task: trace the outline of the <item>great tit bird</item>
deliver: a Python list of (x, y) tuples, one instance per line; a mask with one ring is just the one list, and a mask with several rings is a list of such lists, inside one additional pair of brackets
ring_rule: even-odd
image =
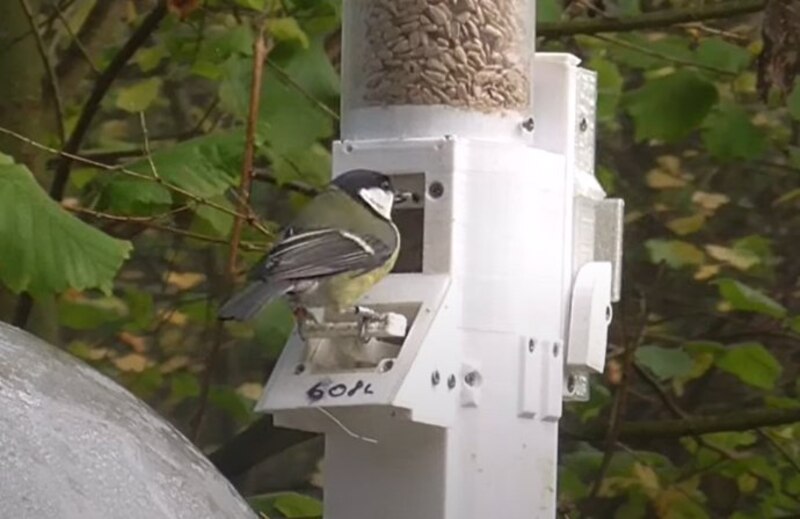
[(366, 170), (352, 170), (338, 176), (325, 189), (306, 205), (294, 221), (282, 231), (278, 242), (251, 271), (248, 285), (224, 304), (217, 317), (222, 320), (246, 320), (254, 316), (264, 305), (278, 297), (285, 296), (301, 316), (305, 307), (326, 307), (341, 312), (354, 307), (358, 300), (376, 283), (391, 271), (397, 258), (400, 245), (400, 234), (391, 217), (394, 201), (406, 198), (409, 194), (395, 192), (389, 177), (376, 171)]

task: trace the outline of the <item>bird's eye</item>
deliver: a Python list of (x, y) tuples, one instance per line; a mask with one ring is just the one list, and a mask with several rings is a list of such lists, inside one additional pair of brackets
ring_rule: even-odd
[(391, 185), (389, 181), (388, 180), (381, 182), (381, 188), (385, 190), (389, 190), (391, 189)]

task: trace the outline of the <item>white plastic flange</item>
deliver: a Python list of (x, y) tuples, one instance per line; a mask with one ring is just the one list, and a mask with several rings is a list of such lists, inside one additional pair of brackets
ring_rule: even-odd
[(574, 281), (569, 324), (567, 363), (569, 369), (577, 371), (592, 370), (602, 374), (605, 364), (608, 326), (611, 320), (611, 290), (612, 266), (610, 262), (590, 262), (580, 268)]

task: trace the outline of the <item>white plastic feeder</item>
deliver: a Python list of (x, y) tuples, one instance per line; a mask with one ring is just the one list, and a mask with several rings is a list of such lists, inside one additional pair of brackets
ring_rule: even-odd
[[(558, 425), (564, 399), (587, 399), (589, 373), (603, 371), (611, 302), (619, 298), (622, 201), (608, 200), (594, 176), (595, 73), (579, 68), (577, 58), (563, 54), (537, 54), (531, 82), (537, 99), (530, 112), (479, 113), (448, 107), (402, 106), (358, 107), (357, 124), (344, 104), (342, 141), (334, 143), (334, 176), (359, 167), (390, 173), (397, 187), (421, 193), (421, 202), (396, 209), (417, 215), (415, 227), (400, 228), (406, 236), (423, 236), (422, 256), (413, 272), (392, 274), (372, 290), (361, 304), (388, 317), (386, 322), (368, 329), (369, 343), (360, 344), (354, 320), (326, 324), (305, 333), (308, 343), (295, 332), (282, 354), (256, 409), (274, 414), (276, 425), (325, 433), (325, 519), (520, 519), (555, 517)], [(454, 119), (436, 122), (421, 116), (426, 109), (457, 114), (458, 132), (436, 134), (438, 124), (451, 130)], [(481, 124), (489, 117), (505, 130), (489, 135)], [(402, 136), (390, 136), (399, 119), (403, 121)], [(527, 121), (531, 112), (536, 130)]]

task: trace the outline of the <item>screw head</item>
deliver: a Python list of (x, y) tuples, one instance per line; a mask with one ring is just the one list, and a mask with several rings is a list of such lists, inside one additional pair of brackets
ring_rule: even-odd
[(552, 352), (554, 357), (557, 357), (559, 353), (560, 345), (560, 343), (558, 342), (554, 342)]
[(574, 392), (575, 388), (575, 376), (572, 374), (568, 375), (566, 386), (567, 384), (567, 389), (570, 394)]
[(431, 378), (431, 382), (433, 386), (435, 386), (439, 384), (440, 380), (440, 374), (438, 370), (432, 373)]
[(381, 373), (385, 373), (389, 371), (393, 368), (394, 364), (394, 360), (390, 359), (387, 359), (379, 365), (379, 370)]
[(442, 183), (437, 181), (433, 181), (428, 188), (428, 194), (431, 198), (436, 199), (441, 198), (444, 193), (444, 187)]
[(306, 369), (305, 365), (301, 363), (302, 364), (299, 364), (295, 367), (294, 372), (297, 376), (298, 375), (302, 374), (305, 370)]
[(588, 127), (588, 122), (586, 118), (584, 117), (583, 117), (580, 122), (579, 125), (579, 129), (582, 133), (583, 132), (587, 131)]
[(531, 354), (532, 353), (535, 351), (536, 341), (533, 339), (529, 339), (528, 344), (528, 350)]
[(535, 120), (531, 117), (526, 119), (521, 123), (522, 128), (527, 132), (533, 132), (535, 128)]
[(474, 370), (465, 374), (464, 381), (468, 386), (473, 387), (480, 385), (481, 380), (481, 376), (479, 372)]
[(447, 384), (448, 388), (452, 390), (456, 385), (456, 379), (455, 375), (452, 374), (448, 376)]

